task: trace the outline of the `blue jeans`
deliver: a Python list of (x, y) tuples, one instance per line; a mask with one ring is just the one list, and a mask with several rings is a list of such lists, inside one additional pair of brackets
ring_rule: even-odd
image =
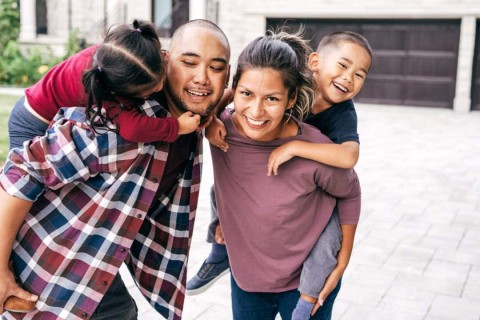
[(48, 125), (31, 113), (24, 105), (25, 95), (16, 102), (16, 103), (10, 115), (8, 123), (9, 139), (10, 144), (9, 149), (22, 147), (24, 141), (28, 141), (37, 136), (41, 136), (45, 135)]
[[(231, 284), (232, 306), (233, 316), (234, 320), (274, 320), (278, 313), (283, 320), (290, 320), (293, 311), (300, 296), (299, 290), (293, 290), (275, 293), (263, 292), (248, 292), (240, 289), (232, 275), (231, 277)], [(332, 315), (333, 305), (341, 286), (341, 279), (338, 284), (325, 301), (323, 306), (316, 312), (314, 316), (309, 319), (313, 320), (330, 320)]]

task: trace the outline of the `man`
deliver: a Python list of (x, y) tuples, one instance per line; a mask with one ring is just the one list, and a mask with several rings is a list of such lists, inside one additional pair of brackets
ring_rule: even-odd
[[(109, 319), (137, 319), (136, 307), (118, 274), (119, 267), (125, 261), (145, 296), (161, 315), (169, 319), (180, 319), (183, 308), (186, 264), (197, 204), (201, 170), (201, 134), (197, 132), (183, 136), (174, 143), (138, 144), (125, 141), (116, 132), (108, 131), (98, 134), (86, 122), (84, 111), (79, 108), (68, 108), (61, 111), (45, 136), (32, 140), (27, 150), (15, 149), (10, 155), (0, 177), (0, 223), (4, 229), (0, 250), (0, 314), (6, 297), (13, 296), (37, 302), (35, 310), (27, 314), (24, 318)], [(165, 91), (157, 97), (160, 103), (149, 101), (144, 106), (144, 113), (153, 116), (178, 116), (187, 109), (206, 118), (220, 99), (228, 80), (230, 50), (227, 38), (217, 26), (205, 20), (194, 20), (180, 27), (172, 38), (167, 69), (167, 83)], [(17, 285), (8, 264), (10, 253), (15, 272), (25, 291)], [(14, 318), (13, 314), (6, 312), (3, 317)]]

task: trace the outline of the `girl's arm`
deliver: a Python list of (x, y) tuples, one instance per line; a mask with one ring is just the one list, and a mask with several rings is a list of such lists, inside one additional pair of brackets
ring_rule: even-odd
[(182, 114), (177, 118), (173, 117), (167, 118), (157, 118), (142, 114), (137, 109), (125, 110), (120, 110), (116, 107), (113, 107), (113, 111), (109, 110), (113, 119), (119, 130), (119, 134), (126, 140), (138, 143), (150, 143), (158, 141), (174, 142), (180, 134), (187, 134), (193, 132), (199, 128), (200, 122), (200, 115), (195, 115), (191, 112), (186, 112)]
[(0, 188), (0, 203), (3, 203), (0, 207), (0, 225), (2, 225), (2, 241), (0, 241), (0, 314), (4, 313), (3, 306), (6, 299), (10, 296), (15, 296), (19, 298), (31, 301), (36, 301), (38, 297), (20, 288), (16, 282), (13, 274), (9, 267), (9, 259), (15, 238), (26, 215), (29, 211), (33, 202), (14, 197), (9, 194), (2, 188)]
[(268, 162), (268, 175), (277, 175), (279, 166), (285, 162), (296, 156), (315, 161), (335, 167), (349, 169), (353, 168), (357, 162), (359, 157), (359, 143), (352, 141), (347, 141), (340, 144), (326, 143), (324, 144), (295, 140), (278, 147), (270, 154)]

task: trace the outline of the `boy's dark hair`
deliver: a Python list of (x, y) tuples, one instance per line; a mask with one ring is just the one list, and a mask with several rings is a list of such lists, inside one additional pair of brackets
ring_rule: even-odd
[(357, 33), (350, 31), (337, 31), (326, 35), (321, 40), (317, 47), (317, 52), (319, 52), (324, 48), (331, 46), (337, 47), (339, 45), (344, 42), (350, 42), (358, 45), (365, 49), (369, 55), (372, 60), (372, 49), (367, 39), (363, 36)]
[(87, 113), (92, 126), (100, 124), (105, 126), (109, 120), (108, 113), (102, 113), (102, 107), (105, 100), (117, 103), (121, 101), (130, 101), (129, 106), (119, 105), (123, 108), (135, 106), (142, 104), (144, 100), (139, 96), (144, 92), (156, 87), (162, 80), (165, 72), (164, 63), (160, 40), (155, 26), (149, 22), (138, 20), (134, 20), (131, 25), (122, 25), (109, 30), (103, 42), (97, 49), (93, 59), (92, 67), (84, 71), (82, 81), (87, 97)]
[(297, 93), (297, 100), (292, 109), (293, 115), (302, 120), (310, 110), (313, 100), (314, 95), (312, 74), (308, 67), (308, 56), (311, 51), (307, 41), (301, 37), (301, 31), (292, 34), (282, 31), (275, 32), (269, 31), (267, 35), (255, 39), (247, 45), (240, 55), (238, 59), (236, 72), (233, 78), (232, 88), (236, 88), (243, 72), (249, 69), (256, 68), (270, 68), (280, 72), (284, 81), (284, 85), (289, 91), (289, 99), (293, 98)]

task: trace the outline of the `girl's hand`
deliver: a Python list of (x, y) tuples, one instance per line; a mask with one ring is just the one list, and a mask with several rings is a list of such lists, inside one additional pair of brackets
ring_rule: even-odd
[(179, 116), (177, 119), (179, 123), (179, 130), (178, 134), (180, 135), (184, 134), (188, 134), (197, 130), (200, 124), (200, 115), (187, 111)]
[(273, 150), (269, 157), (268, 162), (268, 170), (267, 175), (269, 176), (278, 174), (278, 169), (280, 165), (288, 161), (296, 155), (292, 152), (294, 140), (290, 142), (283, 144), (285, 145), (280, 146)]
[(208, 139), (209, 143), (225, 152), (228, 150), (228, 145), (225, 141), (225, 137), (227, 133), (225, 126), (222, 121), (221, 121), (214, 115), (211, 124), (205, 129), (205, 137)]

